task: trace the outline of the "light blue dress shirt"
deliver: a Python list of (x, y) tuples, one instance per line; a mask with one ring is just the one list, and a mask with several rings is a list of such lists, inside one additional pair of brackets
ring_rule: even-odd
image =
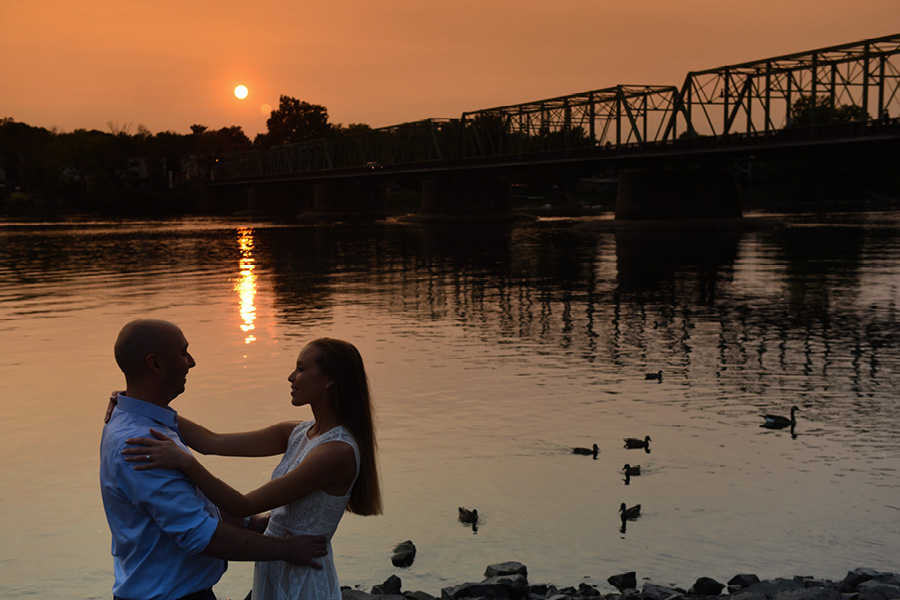
[(102, 498), (112, 536), (115, 581), (112, 591), (115, 596), (137, 600), (171, 600), (210, 587), (219, 581), (227, 566), (225, 561), (200, 555), (209, 543), (220, 521), (218, 510), (181, 471), (168, 469), (133, 470), (134, 464), (126, 462), (122, 451), (126, 446), (125, 440), (132, 437), (151, 437), (151, 427), (167, 435), (186, 448), (177, 430), (176, 411), (121, 395), (109, 421), (103, 430), (101, 444), (100, 478)]

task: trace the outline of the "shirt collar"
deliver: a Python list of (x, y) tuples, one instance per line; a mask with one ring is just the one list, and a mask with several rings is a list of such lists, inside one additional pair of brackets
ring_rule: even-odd
[(161, 407), (149, 402), (119, 394), (117, 399), (116, 410), (121, 410), (149, 418), (168, 426), (173, 429), (177, 429), (177, 413), (174, 409), (167, 407)]

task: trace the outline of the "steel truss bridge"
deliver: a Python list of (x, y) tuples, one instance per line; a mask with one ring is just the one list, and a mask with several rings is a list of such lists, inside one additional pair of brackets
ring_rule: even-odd
[(715, 154), (880, 139), (900, 140), (900, 33), (811, 51), (688, 73), (682, 85), (621, 85), (554, 98), (463, 113), (458, 119), (430, 119), (276, 147), (221, 158), (212, 175), (220, 183), (335, 178), (368, 173), (381, 175), (534, 165), (636, 157)]

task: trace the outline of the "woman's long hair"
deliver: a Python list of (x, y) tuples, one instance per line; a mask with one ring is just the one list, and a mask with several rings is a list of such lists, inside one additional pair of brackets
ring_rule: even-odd
[(317, 362), (322, 372), (334, 379), (334, 399), (338, 421), (355, 437), (360, 455), (360, 472), (352, 491), (347, 508), (349, 512), (361, 515), (374, 515), (382, 513), (382, 501), (376, 462), (377, 444), (375, 438), (373, 412), (368, 382), (361, 355), (351, 343), (332, 338), (319, 338), (308, 344), (318, 349)]

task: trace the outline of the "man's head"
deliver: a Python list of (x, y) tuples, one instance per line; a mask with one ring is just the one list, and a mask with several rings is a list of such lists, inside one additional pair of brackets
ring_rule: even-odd
[(156, 403), (167, 403), (183, 392), (188, 370), (195, 366), (195, 361), (187, 350), (188, 342), (179, 327), (168, 321), (152, 319), (139, 319), (127, 323), (120, 332), (115, 344), (115, 355), (116, 361), (125, 376), (129, 395), (143, 394), (137, 398)]

